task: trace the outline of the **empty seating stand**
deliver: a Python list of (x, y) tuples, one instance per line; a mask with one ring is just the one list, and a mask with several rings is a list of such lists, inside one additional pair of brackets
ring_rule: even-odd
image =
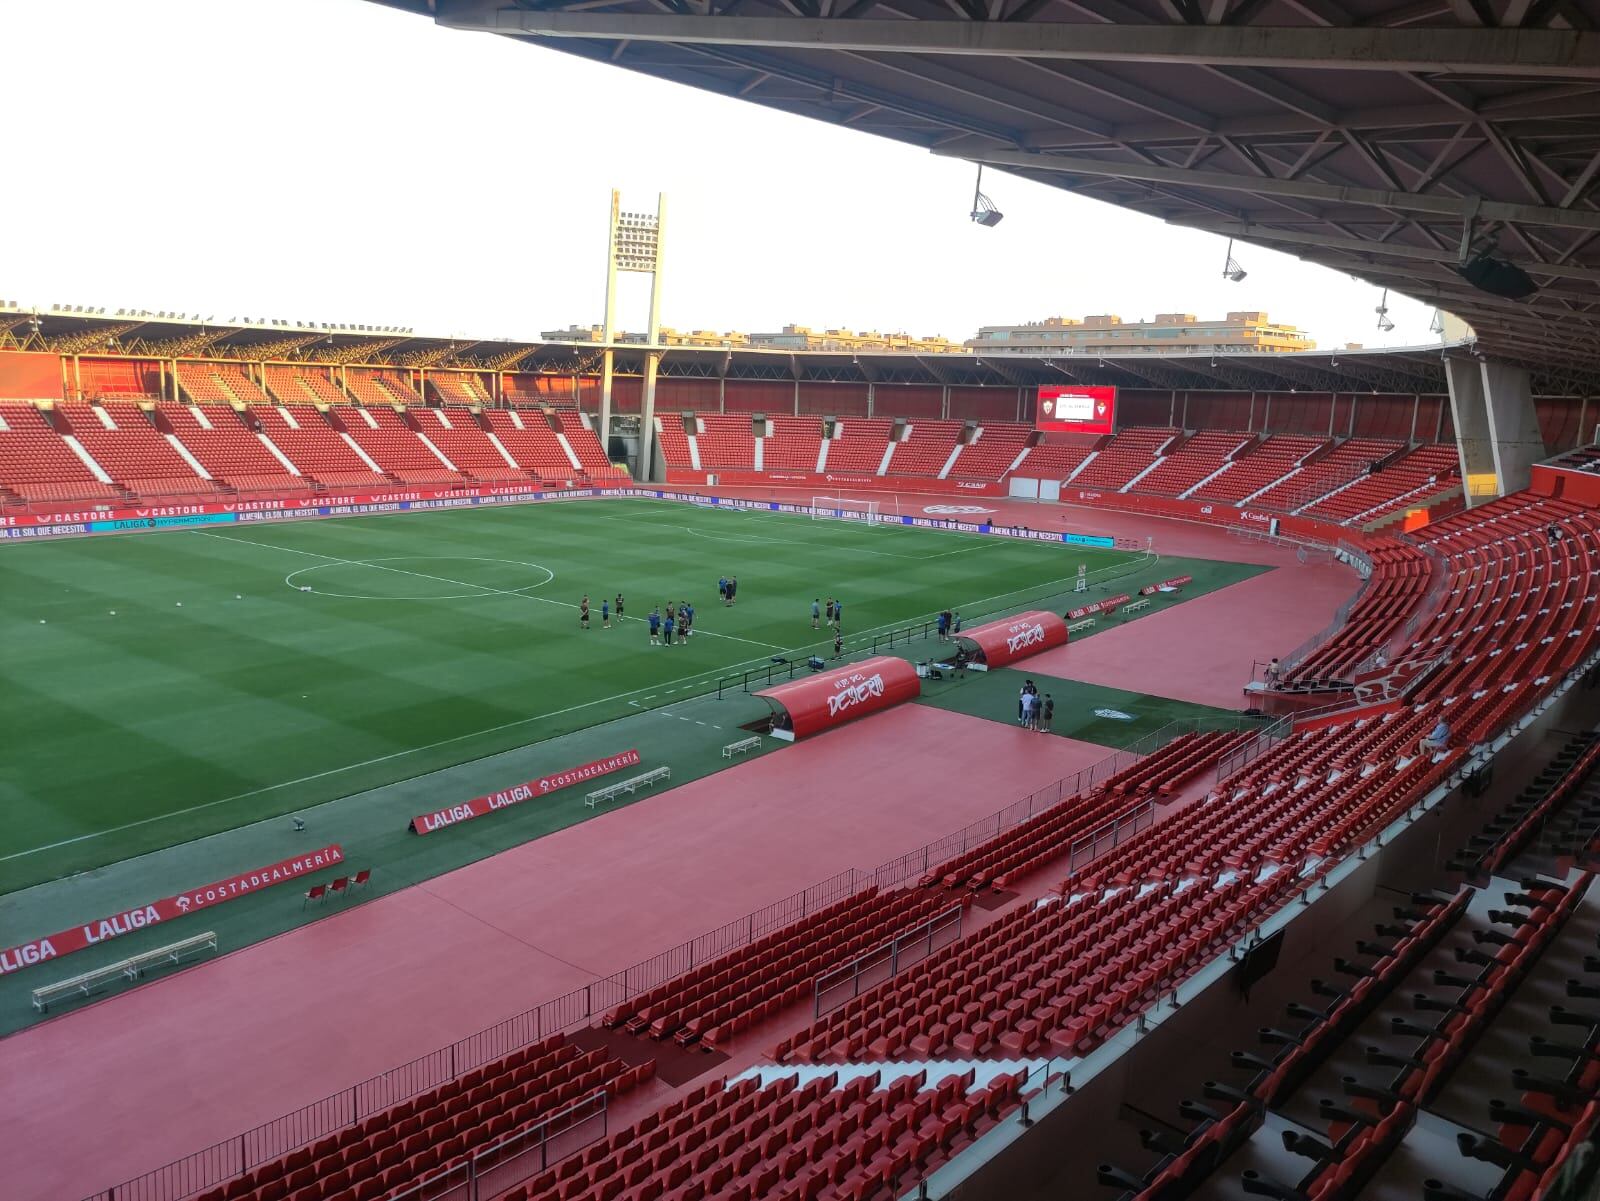
[(1032, 447), (1016, 474), (1020, 476), (1061, 482), (1070, 479), (1103, 439), (1095, 436), (1074, 434), (1050, 433), (1042, 436), (1040, 441)]
[(1406, 507), (1409, 502), (1424, 500), (1436, 494), (1460, 475), (1459, 453), (1454, 446), (1424, 445), (1417, 448), (1377, 473), (1358, 478), (1356, 482), (1307, 508), (1304, 515), (1354, 524), (1367, 524)]
[(99, 480), (87, 464), (68, 445), (39, 409), (30, 404), (0, 404), (0, 491), (0, 499), (9, 504), (41, 502), (106, 501), (120, 499), (124, 493), (113, 484)]
[(1022, 452), (1033, 432), (1030, 426), (1007, 423), (985, 423), (979, 427), (973, 440), (964, 446), (949, 473), (949, 478), (965, 479), (979, 481), (997, 481), (1006, 474)]
[(64, 404), (58, 408), (74, 435), (96, 461), (116, 482), (144, 497), (192, 497), (219, 492), (216, 482), (202, 478), (156, 427), (157, 411), (147, 412), (135, 403), (108, 401), (104, 405)]
[(1156, 461), (1158, 453), (1181, 433), (1176, 428), (1132, 428), (1123, 430), (1080, 471), (1073, 482), (1077, 486), (1116, 490), (1125, 488)]
[(1228, 459), (1251, 441), (1250, 435), (1229, 431), (1201, 431), (1191, 436), (1176, 450), (1164, 455), (1156, 466), (1131, 486), (1130, 491), (1159, 495), (1179, 497), (1219, 470)]
[(782, 1075), (766, 1084), (752, 1075), (732, 1083), (713, 1081), (510, 1192), (503, 1201), (663, 1201), (667, 1198), (793, 1198), (810, 1201), (827, 1196), (841, 1201), (894, 1196), (985, 1132), (1019, 1104), (1022, 1081), (1019, 1073), (1000, 1073), (979, 1088), (973, 1072), (946, 1071), (933, 1081), (925, 1071), (913, 1071), (884, 1082), (876, 1071), (841, 1082), (837, 1073), (819, 1076), (802, 1085), (796, 1075)]
[(184, 446), (202, 465), (214, 479), (240, 491), (306, 491), (311, 487), (306, 480), (292, 474), (281, 459), (272, 453), (250, 425), (250, 415), (238, 412), (229, 404), (202, 403), (191, 406), (168, 404), (162, 406), (160, 411)]
[(1299, 464), (1328, 445), (1329, 439), (1274, 434), (1229, 463), (1217, 476), (1194, 490), (1191, 499), (1242, 504), (1297, 471)]
[(701, 414), (700, 421), (701, 431), (697, 438), (702, 468), (708, 471), (725, 470), (754, 470), (755, 443), (751, 417), (746, 414)]
[(471, 1152), (531, 1126), (583, 1098), (602, 1092), (613, 1098), (640, 1086), (654, 1076), (654, 1060), (630, 1067), (601, 1050), (585, 1052), (558, 1036), (520, 1049), (430, 1090), (363, 1118), (306, 1146), (259, 1165), (229, 1183), (200, 1194), (196, 1201), (319, 1201), (335, 1197), (378, 1199), (392, 1195), (461, 1163)]
[(709, 1050), (717, 1049), (751, 1026), (811, 997), (816, 977), (831, 967), (882, 944), (947, 907), (949, 902), (911, 890), (885, 894), (872, 887), (640, 995), (607, 1014), (603, 1024), (687, 1044), (697, 1042)]
[(1368, 474), (1373, 466), (1396, 452), (1401, 444), (1387, 441), (1352, 438), (1336, 445), (1333, 450), (1309, 463), (1297, 472), (1250, 499), (1252, 506), (1287, 512), (1298, 512)]
[(460, 471), (476, 480), (488, 482), (499, 481), (528, 480), (528, 473), (490, 440), (475, 414), (462, 406), (452, 409), (415, 409), (409, 414), (421, 431)]
[(617, 482), (628, 479), (626, 472), (612, 464), (606, 450), (601, 444), (598, 434), (587, 423), (583, 414), (574, 409), (555, 413), (555, 419), (565, 440), (579, 460), (581, 475), (593, 482)]
[(822, 444), (822, 423), (819, 417), (776, 416), (767, 418), (767, 433), (763, 440), (762, 448), (764, 469), (811, 472), (816, 470)]
[(331, 488), (379, 488), (391, 486), (393, 481), (363, 460), (319, 409), (308, 404), (285, 404), (280, 406), (259, 406), (250, 410), (248, 416), (254, 419), (276, 448), (297, 467), (302, 478)]
[(554, 415), (544, 410), (485, 410), (484, 415), (496, 437), (512, 456), (519, 467), (545, 481), (564, 481), (574, 478), (579, 468), (563, 448), (552, 425)]
[(890, 419), (849, 417), (841, 419), (835, 424), (828, 451), (827, 469), (865, 475), (876, 474), (884, 458), (895, 423)]
[(356, 407), (342, 411), (339, 415), (349, 435), (384, 472), (407, 484), (455, 485), (463, 482), (460, 473), (410, 427), (400, 413), (391, 407), (371, 408)]
[[(685, 415), (677, 412), (658, 413), (655, 418), (658, 438), (664, 460), (669, 468), (687, 470), (695, 468), (694, 458), (690, 451), (689, 434), (684, 425)], [(693, 421), (692, 414), (689, 419)]]
[(887, 473), (896, 476), (938, 476), (954, 451), (965, 428), (965, 422), (945, 420), (918, 420), (907, 423), (902, 441), (897, 444)]
[(329, 406), (350, 404), (350, 398), (339, 386), (325, 369), (309, 367), (268, 366), (265, 370), (270, 399), (290, 407), (320, 404)]

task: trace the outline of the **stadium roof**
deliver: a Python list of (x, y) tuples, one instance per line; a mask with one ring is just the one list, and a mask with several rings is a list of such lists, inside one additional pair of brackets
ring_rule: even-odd
[[(1275, 353), (1063, 354), (1052, 356), (1013, 354), (922, 354), (900, 351), (799, 351), (681, 346), (659, 348), (661, 375), (674, 377), (1032, 387), (1053, 384), (1107, 384), (1136, 389), (1417, 393), (1444, 394), (1444, 356), (1471, 353), (1465, 346), (1402, 348)], [(598, 374), (602, 344), (510, 339), (432, 336), (411, 331), (282, 322), (244, 324), (122, 310), (114, 315), (0, 304), (0, 349), (84, 355), (364, 365), (413, 368)], [(1583, 394), (1582, 381), (1569, 372), (1540, 368), (1532, 380), (1539, 395)], [(641, 375), (647, 348), (634, 342), (613, 345), (617, 371)]]
[[(518, 0), (379, 0), (456, 28), (489, 31), (975, 161), (1184, 225), (1279, 249), (1437, 305), (1467, 319), (1490, 354), (1537, 368), (1559, 362), (1594, 384), (1600, 368), (1600, 41), (1598, 0)], [(1531, 298), (1511, 301), (1478, 289), (1459, 275), (1464, 252), (1515, 263), (1538, 285)]]

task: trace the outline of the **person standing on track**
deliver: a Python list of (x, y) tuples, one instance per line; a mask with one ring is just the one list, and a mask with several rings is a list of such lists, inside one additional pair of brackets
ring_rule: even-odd
[(651, 611), (647, 618), (650, 632), (650, 645), (659, 645), (661, 617), (658, 607)]
[(587, 594), (584, 594), (580, 603), (580, 625), (582, 630), (588, 630), (590, 626), (589, 598)]
[(1054, 702), (1051, 694), (1047, 693), (1042, 698), (1041, 721), (1040, 728), (1042, 732), (1049, 733), (1053, 732), (1052, 728), (1054, 708)]

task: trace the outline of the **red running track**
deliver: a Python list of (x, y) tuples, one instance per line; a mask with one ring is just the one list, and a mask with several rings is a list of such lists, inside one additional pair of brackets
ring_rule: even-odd
[(323, 1097), (852, 867), (871, 868), (986, 815), (1109, 754), (1106, 748), (1026, 732), (928, 706), (908, 705), (788, 749), (759, 758), (22, 1032), (4, 1040), (0, 1063), (7, 1201), (74, 1201)]
[(1031, 658), (1026, 665), (1031, 672), (1224, 708), (1249, 708), (1243, 689), (1250, 677), (1251, 663), (1281, 657), (1330, 624), (1340, 604), (1347, 600), (1358, 582), (1354, 569), (1336, 563), (1294, 566), (1267, 572)]

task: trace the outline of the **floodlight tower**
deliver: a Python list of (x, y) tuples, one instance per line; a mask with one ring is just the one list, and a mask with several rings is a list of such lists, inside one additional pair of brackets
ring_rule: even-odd
[(649, 314), (645, 350), (645, 371), (641, 413), (639, 457), (634, 476), (642, 481), (650, 479), (653, 450), (653, 421), (657, 371), (661, 354), (659, 330), (665, 195), (658, 192), (656, 214), (623, 211), (620, 206), (620, 192), (613, 188), (611, 196), (604, 321), (600, 427), (601, 445), (609, 447), (613, 378), (617, 280), (619, 270), (651, 275)]

